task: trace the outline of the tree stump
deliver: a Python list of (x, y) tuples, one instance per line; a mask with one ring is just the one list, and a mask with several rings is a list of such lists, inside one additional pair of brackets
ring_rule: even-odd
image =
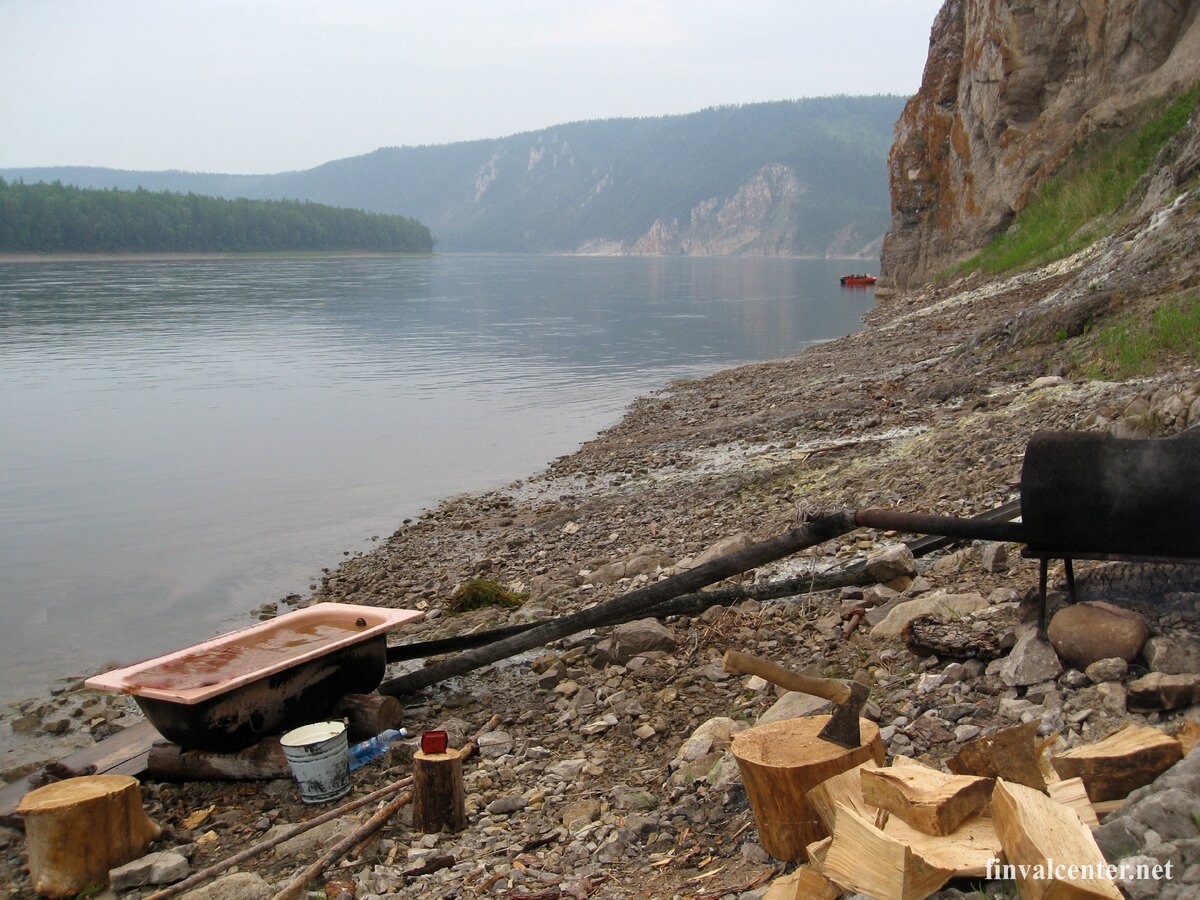
[(790, 719), (755, 727), (734, 736), (732, 746), (755, 817), (762, 847), (772, 856), (781, 860), (807, 859), (806, 846), (826, 836), (827, 832), (806, 796), (807, 791), (828, 778), (846, 771), (870, 759), (880, 765), (884, 763), (884, 749), (877, 724), (860, 718), (860, 746), (848, 749), (817, 736), (831, 716), (825, 715)]
[(418, 750), (413, 757), (413, 829), (425, 833), (434, 833), (443, 831), (458, 832), (465, 828), (465, 790), (463, 778), (463, 758), (461, 752), (453, 749), (445, 753), (427, 753)]
[(63, 780), (31, 791), (21, 800), (18, 811), (24, 818), (31, 877), (35, 890), (44, 896), (61, 897), (73, 895), (91, 886), (108, 884), (108, 871), (141, 856), (149, 844), (161, 835), (161, 828), (145, 815), (138, 779), (124, 775), (91, 775)]

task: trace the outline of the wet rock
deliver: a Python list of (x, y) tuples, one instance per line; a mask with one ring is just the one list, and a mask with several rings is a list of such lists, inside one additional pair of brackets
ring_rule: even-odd
[(1143, 649), (1143, 654), (1151, 671), (1173, 674), (1180, 674), (1200, 672), (1200, 636), (1184, 631), (1170, 634), (1153, 636), (1147, 640)]
[(1136, 658), (1146, 640), (1147, 627), (1144, 619), (1136, 613), (1103, 601), (1089, 601), (1071, 605), (1059, 610), (1050, 621), (1047, 632), (1051, 644), (1063, 660), (1076, 668), (1084, 670), (1092, 663), (1106, 658), (1119, 657), (1130, 663)]

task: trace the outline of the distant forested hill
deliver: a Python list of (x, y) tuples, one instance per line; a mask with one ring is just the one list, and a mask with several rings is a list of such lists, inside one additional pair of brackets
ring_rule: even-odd
[(484, 251), (810, 255), (849, 255), (874, 252), (891, 219), (885, 160), (904, 97), (823, 98), (716, 108), (688, 115), (579, 122), (507, 137), (437, 146), (386, 148), (303, 171), (260, 176), (54, 168), (0, 171), (2, 177), (66, 182), (94, 187), (168, 189), (229, 197), (290, 198), (417, 217), (431, 227), (441, 249)]
[(433, 244), (429, 228), (409, 218), (293, 201), (232, 200), (168, 192), (87, 189), (55, 183), (7, 183), (0, 178), (0, 251), (67, 252), (186, 252), (357, 251), (430, 252)]

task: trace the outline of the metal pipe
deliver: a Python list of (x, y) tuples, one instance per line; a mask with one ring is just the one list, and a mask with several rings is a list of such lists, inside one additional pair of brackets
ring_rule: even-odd
[(976, 539), (1022, 543), (1026, 542), (1024, 526), (1020, 523), (997, 521), (983, 521), (976, 519), (939, 516), (904, 512), (891, 509), (872, 508), (855, 511), (855, 525), (916, 534), (927, 534), (966, 539)]

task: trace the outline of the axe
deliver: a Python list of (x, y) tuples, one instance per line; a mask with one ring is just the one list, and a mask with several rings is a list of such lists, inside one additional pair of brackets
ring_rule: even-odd
[(783, 688), (808, 694), (832, 701), (835, 705), (831, 718), (819, 734), (821, 738), (849, 749), (858, 749), (861, 744), (859, 719), (870, 689), (859, 682), (812, 677), (791, 671), (767, 660), (734, 650), (726, 650), (721, 663), (725, 672), (756, 675)]

